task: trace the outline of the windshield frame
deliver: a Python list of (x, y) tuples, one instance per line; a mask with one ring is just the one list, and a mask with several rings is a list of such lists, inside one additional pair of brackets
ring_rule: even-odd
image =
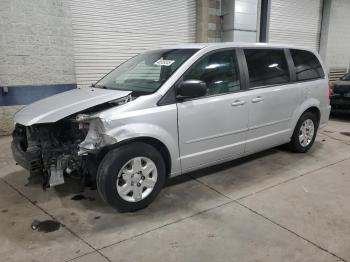
[[(135, 55), (124, 61), (120, 64), (111, 70), (101, 78), (91, 85), (91, 87), (97, 88), (101, 88), (110, 90), (123, 91), (129, 91), (135, 94), (135, 93), (139, 95), (145, 95), (152, 94), (156, 92), (160, 89), (161, 89), (163, 85), (167, 83), (167, 82), (183, 65), (185, 63), (201, 50), (200, 48), (158, 48), (160, 49), (155, 49), (144, 51), (146, 52), (139, 53)], [(192, 51), (192, 54), (191, 54), (179, 64), (175, 70), (171, 72), (165, 81), (163, 82), (156, 88), (152, 91), (151, 92), (134, 90), (114, 88), (102, 85), (99, 85), (99, 83), (119, 68), (129, 61), (135, 58), (140, 55), (146, 55), (144, 54), (160, 51), (166, 52), (167, 51), (176, 51), (178, 50), (187, 50)]]

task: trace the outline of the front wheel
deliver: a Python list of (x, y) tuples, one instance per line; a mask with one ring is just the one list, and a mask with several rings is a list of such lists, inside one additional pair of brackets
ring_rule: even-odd
[(165, 182), (166, 172), (164, 161), (159, 151), (152, 146), (148, 144), (140, 142), (133, 142), (111, 150), (106, 154), (99, 167), (97, 177), (97, 188), (102, 198), (110, 205), (118, 210), (123, 212), (128, 211), (135, 211), (143, 208), (149, 205), (156, 197), (162, 188)]
[(305, 112), (300, 118), (298, 121), (289, 144), (290, 149), (295, 152), (300, 153), (304, 153), (308, 151), (311, 147), (313, 144), (316, 137), (317, 132), (318, 128), (318, 123), (316, 115), (311, 112)]

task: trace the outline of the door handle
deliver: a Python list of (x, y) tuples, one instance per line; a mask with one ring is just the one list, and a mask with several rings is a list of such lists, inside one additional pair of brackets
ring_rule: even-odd
[(251, 100), (253, 103), (257, 103), (263, 101), (264, 100), (263, 97), (259, 96), (257, 97), (256, 97)]
[(246, 102), (243, 100), (237, 100), (231, 103), (232, 106), (237, 106), (244, 105)]

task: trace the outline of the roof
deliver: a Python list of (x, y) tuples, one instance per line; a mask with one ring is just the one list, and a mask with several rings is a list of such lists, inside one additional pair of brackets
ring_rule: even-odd
[(215, 43), (188, 43), (169, 46), (163, 47), (165, 48), (192, 49), (190, 48), (197, 49), (203, 49), (209, 47), (225, 48), (226, 47), (264, 47), (285, 48), (293, 48), (307, 50), (314, 52), (314, 50), (312, 50), (306, 47), (303, 47), (287, 44), (263, 43), (257, 43), (237, 42), (217, 42)]

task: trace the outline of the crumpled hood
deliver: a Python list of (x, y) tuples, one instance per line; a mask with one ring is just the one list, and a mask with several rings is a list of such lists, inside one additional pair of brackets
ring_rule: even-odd
[(15, 114), (14, 122), (27, 126), (33, 125), (34, 124), (55, 122), (63, 118), (91, 107), (124, 97), (130, 94), (130, 91), (123, 91), (94, 88), (79, 88), (61, 93), (35, 102), (25, 107)]

